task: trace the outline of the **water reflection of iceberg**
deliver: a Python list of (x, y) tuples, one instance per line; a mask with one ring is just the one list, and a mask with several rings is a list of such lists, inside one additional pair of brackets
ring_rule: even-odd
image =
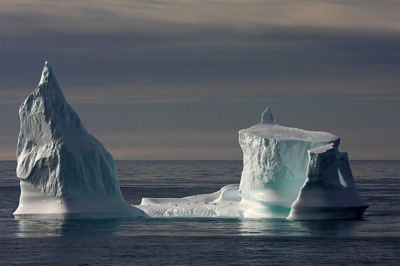
[(298, 223), (294, 222), (289, 222), (283, 218), (281, 219), (241, 219), (240, 227), (239, 230), (241, 235), (248, 236), (303, 236), (308, 234), (305, 231)]
[[(318, 236), (322, 235), (334, 237), (337, 236), (342, 236), (357, 235), (357, 231), (363, 232), (359, 230), (365, 225), (364, 220), (332, 220), (328, 222), (326, 221), (299, 221), (295, 223), (303, 230), (306, 235), (313, 236)], [(364, 236), (364, 233), (360, 234)]]
[(289, 222), (285, 219), (241, 219), (239, 230), (242, 236), (283, 236), (281, 237), (289, 236), (320, 236), (322, 235), (335, 237), (336, 236), (345, 236), (357, 234), (360, 229), (365, 226), (363, 220), (345, 220), (323, 221), (303, 221)]
[(18, 228), (17, 237), (45, 237), (62, 236), (62, 226), (65, 221), (59, 220), (35, 220), (20, 219), (18, 222)]
[(108, 236), (115, 235), (118, 230), (116, 230), (120, 227), (121, 221), (115, 220), (56, 220), (58, 219), (50, 220), (18, 219), (18, 228), (17, 237), (43, 237), (66, 236)]

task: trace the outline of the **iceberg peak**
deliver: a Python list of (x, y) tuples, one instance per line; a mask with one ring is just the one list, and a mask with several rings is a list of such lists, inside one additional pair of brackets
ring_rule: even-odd
[[(20, 107), (19, 112), (21, 124), (17, 148), (18, 163), (17, 168), (17, 176), (22, 180), (26, 180), (36, 189), (47, 194), (55, 196), (66, 196), (76, 194), (111, 195), (119, 195), (120, 191), (113, 159), (100, 142), (87, 132), (73, 108), (68, 104), (48, 62), (46, 61), (39, 84), (35, 90), (30, 94)], [(105, 168), (101, 170), (96, 168)]]
[(268, 106), (264, 112), (263, 111), (261, 122), (260, 124), (267, 124), (280, 125), (278, 121), (274, 119), (271, 110), (272, 109)]
[(41, 84), (48, 83), (50, 79), (51, 80), (54, 79), (53, 72), (50, 63), (47, 61), (45, 61), (45, 62), (42, 73), (41, 78), (38, 85), (39, 87)]

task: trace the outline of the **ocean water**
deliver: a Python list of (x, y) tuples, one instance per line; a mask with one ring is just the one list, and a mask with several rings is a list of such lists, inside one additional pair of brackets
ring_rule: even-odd
[[(0, 161), (0, 265), (7, 265), (379, 265), (400, 265), (400, 161), (350, 161), (359, 193), (370, 205), (363, 220), (349, 221), (302, 221), (290, 222), (283, 219), (272, 219), (164, 218), (144, 220), (72, 221), (48, 220), (16, 220), (12, 214), (18, 205), (19, 183), (15, 175), (16, 161)], [(122, 192), (126, 201), (132, 204), (139, 204), (142, 197), (181, 197), (196, 194), (213, 192), (228, 184), (239, 183), (242, 167), (242, 161), (116, 161)]]

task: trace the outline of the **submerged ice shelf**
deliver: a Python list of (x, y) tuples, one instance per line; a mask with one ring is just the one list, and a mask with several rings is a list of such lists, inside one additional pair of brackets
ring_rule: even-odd
[(19, 206), (14, 213), (14, 217), (75, 218), (122, 218), (142, 216), (147, 216), (144, 212), (131, 206), (124, 201), (120, 189), (114, 161), (110, 153), (106, 151), (102, 144), (85, 130), (78, 116), (66, 100), (53, 74), (51, 66), (46, 61), (38, 87), (32, 92), (20, 107), (19, 112), (21, 124), (17, 148), (17, 176), (20, 180), (21, 192)]
[(300, 129), (281, 126), (273, 117), (270, 108), (266, 109), (259, 124), (239, 131), (239, 143), (243, 151), (243, 170), (239, 184), (225, 186), (218, 191), (210, 194), (197, 195), (180, 198), (143, 198), (140, 205), (130, 206), (122, 197), (114, 161), (100, 142), (86, 131), (78, 116), (66, 100), (54, 76), (50, 66), (46, 61), (38, 87), (28, 97), (20, 107), (19, 112), (21, 123), (17, 149), (17, 175), (20, 180), (21, 193), (19, 205), (14, 214), (17, 218), (31, 217), (68, 219), (95, 218), (176, 217), (238, 217), (261, 218), (286, 218), (290, 220), (360, 219), (368, 206), (357, 192), (346, 153), (339, 152), (340, 138), (329, 133), (308, 131)]
[(166, 199), (144, 198), (138, 207), (152, 217), (238, 217), (261, 218), (286, 218), (290, 220), (356, 219), (361, 217), (368, 206), (356, 190), (346, 153), (340, 153), (338, 149), (340, 138), (329, 133), (308, 131), (300, 129), (281, 126), (273, 117), (268, 107), (263, 114), (261, 123), (239, 131), (239, 143), (243, 151), (243, 171), (239, 185), (229, 185), (214, 193), (175, 199), (170, 198)]
[(290, 210), (289, 208), (276, 206), (268, 206), (260, 202), (241, 197), (238, 192), (239, 186), (238, 184), (232, 184), (223, 187), (219, 191), (208, 194), (195, 195), (182, 198), (143, 198), (141, 204), (136, 206), (146, 212), (151, 217), (220, 217), (218, 218), (235, 217), (262, 218), (286, 218), (286, 217)]

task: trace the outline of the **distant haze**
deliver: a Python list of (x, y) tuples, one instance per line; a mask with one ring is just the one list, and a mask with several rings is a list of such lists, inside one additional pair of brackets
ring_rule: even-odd
[(258, 123), (265, 108), (270, 106), (275, 117), (281, 124), (310, 130), (327, 131), (341, 137), (340, 150), (348, 152), (350, 159), (400, 159), (400, 1), (362, 1), (295, 1), (219, 0), (189, 1), (76, 0), (66, 1), (30, 0), (21, 1), (3, 0), (0, 4), (0, 59), (0, 160), (14, 160), (19, 124), (18, 107), (38, 84), (44, 61), (49, 61), (68, 101), (78, 113), (87, 130), (102, 142), (116, 159), (242, 159), (237, 132)]

